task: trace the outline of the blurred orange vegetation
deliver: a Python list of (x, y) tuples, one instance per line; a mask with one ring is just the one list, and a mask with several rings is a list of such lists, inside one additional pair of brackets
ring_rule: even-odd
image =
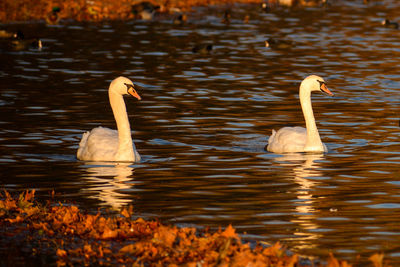
[[(59, 0), (2, 0), (0, 3), (0, 22), (41, 20), (45, 20), (55, 7), (60, 8), (59, 14), (60, 19), (71, 19), (79, 21), (123, 20), (129, 19), (133, 19), (134, 15), (131, 11), (131, 6), (144, 1), (138, 0), (75, 0), (71, 1)], [(168, 12), (172, 10), (179, 10), (183, 12), (189, 11), (191, 7), (196, 6), (233, 3), (233, 2), (250, 3), (261, 3), (263, 0), (174, 0), (145, 0), (157, 6), (160, 6), (160, 12)]]
[[(226, 229), (213, 232), (206, 230), (202, 231), (189, 227), (166, 226), (156, 221), (146, 221), (140, 218), (132, 220), (133, 206), (122, 208), (119, 214), (105, 216), (99, 213), (94, 215), (81, 212), (77, 206), (50, 202), (43, 206), (34, 200), (35, 191), (31, 190), (14, 197), (6, 191), (0, 195), (0, 230), (0, 239), (15, 243), (24, 236), (17, 246), (20, 250), (29, 251), (29, 245), (33, 255), (50, 254), (54, 257), (58, 266), (73, 265), (100, 265), (169, 266), (278, 266), (282, 267), (307, 266), (347, 267), (352, 266), (345, 261), (340, 261), (331, 255), (326, 263), (308, 265), (300, 260), (300, 256), (296, 254), (287, 254), (285, 249), (279, 242), (269, 248), (257, 244), (253, 249), (249, 244), (243, 243), (233, 227), (229, 225)], [(384, 266), (383, 254), (375, 254), (370, 257), (371, 266), (378, 267)]]

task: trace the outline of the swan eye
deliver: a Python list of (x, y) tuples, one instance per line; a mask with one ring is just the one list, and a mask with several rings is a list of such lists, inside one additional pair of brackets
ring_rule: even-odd
[(132, 91), (136, 93), (136, 91), (133, 84), (130, 84), (124, 83), (127, 87), (127, 92), (129, 93), (130, 88), (131, 90)]
[(323, 81), (316, 80), (319, 82), (320, 86), (320, 91), (329, 95), (332, 96), (334, 95), (328, 88), (326, 85), (327, 84)]
[(130, 84), (125, 83), (123, 84), (127, 86), (127, 90), (131, 89), (130, 88), (134, 89), (134, 86), (131, 84)]
[(326, 83), (324, 81), (316, 80), (319, 82), (320, 86), (320, 89), (323, 93), (325, 88), (326, 88)]
[(127, 87), (127, 94), (129, 94), (135, 97), (139, 100), (141, 100), (141, 98), (137, 92), (136, 91), (133, 84), (130, 84), (124, 83)]
[(323, 85), (326, 85), (324, 81), (317, 80), (319, 83), (321, 88)]

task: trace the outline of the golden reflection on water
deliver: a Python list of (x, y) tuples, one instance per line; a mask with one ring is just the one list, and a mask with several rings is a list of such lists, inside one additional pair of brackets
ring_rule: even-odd
[(118, 210), (122, 207), (131, 203), (131, 199), (127, 198), (127, 194), (122, 193), (121, 191), (131, 189), (134, 185), (132, 176), (134, 169), (129, 163), (114, 163), (91, 162), (90, 165), (86, 165), (82, 166), (87, 170), (87, 175), (82, 176), (87, 186), (81, 189), (83, 194), (89, 193), (89, 198), (92, 198), (100, 200), (100, 205), (112, 207), (114, 209)]
[(316, 243), (312, 241), (321, 237), (320, 234), (311, 232), (308, 230), (314, 230), (320, 228), (315, 222), (316, 214), (315, 216), (316, 209), (314, 205), (314, 200), (311, 189), (318, 185), (317, 181), (308, 179), (311, 177), (318, 177), (323, 175), (318, 161), (324, 158), (324, 154), (294, 153), (292, 154), (285, 154), (276, 158), (275, 161), (282, 166), (291, 167), (293, 174), (293, 180), (298, 186), (295, 191), (296, 196), (298, 200), (295, 205), (295, 213), (294, 215), (295, 219), (291, 219), (292, 222), (299, 226), (294, 233), (295, 238), (286, 238), (285, 241), (293, 241), (294, 247), (299, 250), (304, 249), (310, 249), (316, 247)]

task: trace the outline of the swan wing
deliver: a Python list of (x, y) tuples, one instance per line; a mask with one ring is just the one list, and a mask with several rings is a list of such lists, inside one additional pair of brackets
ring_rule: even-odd
[[(92, 161), (115, 161), (118, 149), (118, 131), (107, 128), (102, 127), (98, 127), (93, 129), (89, 132), (84, 133), (80, 142), (79, 147), (77, 153), (77, 157), (79, 160)], [(137, 151), (134, 143), (132, 143), (133, 147), (134, 158), (132, 161), (138, 162), (141, 158)], [(127, 149), (127, 154), (130, 154), (131, 149)], [(125, 158), (129, 158), (128, 156)]]
[(305, 128), (301, 127), (284, 127), (277, 131), (273, 130), (272, 134), (269, 138), (268, 143), (267, 150), (271, 152), (280, 153), (303, 152), (306, 143), (307, 133)]
[(79, 147), (77, 154), (78, 159), (82, 160), (91, 161), (113, 161), (118, 148), (118, 131), (110, 129), (101, 127), (97, 127), (90, 131), (83, 134)]

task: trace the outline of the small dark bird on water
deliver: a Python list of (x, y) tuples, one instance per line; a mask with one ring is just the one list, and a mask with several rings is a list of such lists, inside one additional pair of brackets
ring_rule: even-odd
[(135, 16), (135, 18), (145, 20), (152, 20), (158, 9), (159, 11), (160, 7), (161, 6), (155, 5), (154, 5), (151, 3), (146, 1), (136, 4), (132, 5), (131, 8), (132, 12)]
[(269, 38), (269, 39), (265, 41), (265, 47), (273, 49), (286, 49), (291, 48), (293, 44), (289, 41), (285, 40), (281, 40)]
[(388, 20), (390, 19), (386, 19), (382, 21), (382, 25), (389, 28), (397, 29), (399, 28), (399, 24), (396, 22)]
[(25, 39), (25, 37), (21, 30), (17, 31), (15, 38), (11, 41), (11, 45), (12, 49), (18, 51), (30, 49), (30, 48), (35, 49), (41, 50), (42, 48), (42, 42), (39, 38)]
[(229, 10), (226, 10), (224, 13), (224, 18), (223, 16), (222, 22), (225, 24), (230, 24), (231, 16), (231, 14)]
[(267, 12), (266, 13), (271, 11), (271, 8), (269, 3), (267, 2), (263, 2), (261, 5), (261, 10), (262, 8), (263, 12)]
[(46, 17), (46, 23), (50, 25), (56, 25), (58, 24), (60, 19), (58, 15), (58, 13), (62, 10), (58, 7), (53, 7), (51, 12), (48, 13)]
[(186, 23), (187, 19), (187, 15), (185, 14), (179, 14), (174, 18), (173, 23), (176, 25), (184, 25)]
[(206, 54), (210, 53), (212, 49), (212, 44), (197, 44), (199, 45), (195, 45), (192, 50), (193, 53)]

